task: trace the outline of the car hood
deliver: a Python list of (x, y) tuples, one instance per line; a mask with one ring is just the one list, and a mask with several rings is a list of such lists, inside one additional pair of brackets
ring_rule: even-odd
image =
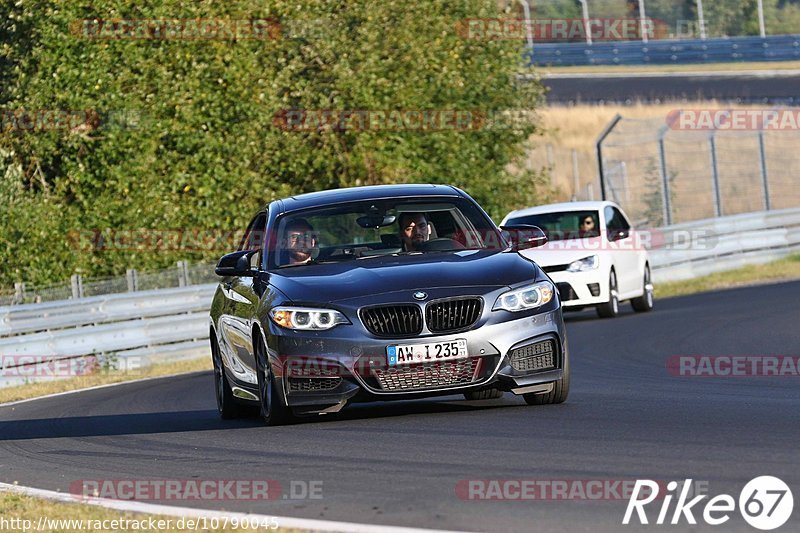
[(538, 248), (525, 250), (520, 253), (527, 258), (535, 262), (542, 267), (548, 267), (558, 265), (567, 265), (575, 261), (594, 255), (601, 254), (606, 251), (602, 249), (604, 244), (600, 237), (595, 238), (581, 239), (548, 242), (545, 246)]
[(430, 253), (423, 255), (408, 255), (376, 257), (337, 263), (284, 268), (271, 273), (269, 282), (293, 301), (326, 303), (405, 290), (411, 291), (452, 287), (481, 287), (496, 288), (514, 285), (534, 280), (542, 275), (533, 263), (517, 253), (479, 250), (466, 250), (455, 252)]

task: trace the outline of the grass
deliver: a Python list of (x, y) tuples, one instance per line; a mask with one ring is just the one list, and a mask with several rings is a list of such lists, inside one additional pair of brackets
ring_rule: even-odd
[(660, 73), (687, 72), (691, 73), (706, 72), (734, 71), (738, 72), (766, 70), (800, 70), (800, 61), (787, 61), (785, 62), (759, 62), (687, 64), (675, 65), (671, 64), (663, 65), (635, 65), (581, 66), (547, 66), (539, 67), (538, 71), (545, 76), (550, 74), (585, 73)]
[(769, 282), (800, 279), (800, 253), (780, 260), (761, 265), (753, 265), (684, 281), (655, 284), (655, 293), (657, 297), (662, 298), (672, 297)]
[[(0, 494), (0, 530), (34, 530), (40, 532), (53, 532), (76, 531), (105, 533), (109, 531), (182, 531), (194, 530), (194, 527), (187, 527), (187, 522), (179, 523), (180, 518), (172, 516), (160, 516), (116, 511), (92, 505), (63, 503), (6, 492)], [(277, 529), (261, 528), (257, 529), (227, 528), (211, 528), (212, 523), (210, 517), (205, 523), (209, 529), (203, 529), (204, 522), (199, 522), (199, 531), (276, 531), (285, 533), (291, 531), (283, 528)], [(150, 528), (147, 520), (152, 517), (154, 521), (163, 520), (162, 524), (155, 524), (157, 528)], [(42, 516), (49, 519), (49, 523), (43, 521), (41, 529), (36, 529)], [(119, 527), (113, 527), (112, 520), (129, 520), (127, 523), (118, 522)], [(74, 522), (70, 524), (67, 520), (83, 520), (82, 524)], [(138, 521), (137, 525), (129, 521)], [(158, 525), (167, 526), (159, 529)], [(185, 526), (179, 529), (179, 525)]]
[(28, 384), (0, 389), (0, 404), (20, 400), (91, 387), (153, 377), (167, 376), (190, 372), (208, 370), (212, 369), (210, 356), (203, 358), (162, 364), (158, 364), (124, 372), (99, 372), (79, 377)]

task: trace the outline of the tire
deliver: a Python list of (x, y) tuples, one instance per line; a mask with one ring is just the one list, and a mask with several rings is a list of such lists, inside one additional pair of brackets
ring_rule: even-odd
[(633, 308), (636, 312), (648, 312), (652, 310), (654, 306), (654, 298), (650, 267), (646, 263), (643, 282), (644, 288), (642, 296), (632, 299), (631, 304)]
[(284, 401), (275, 382), (275, 378), (270, 365), (267, 361), (266, 349), (261, 338), (256, 336), (254, 340), (255, 359), (257, 368), (257, 377), (259, 393), (260, 415), (266, 426), (277, 426), (291, 423), (294, 418), (291, 410)]
[(555, 382), (552, 390), (548, 393), (540, 394), (532, 393), (524, 394), (523, 398), (528, 405), (538, 405), (559, 404), (564, 402), (568, 399), (570, 384), (570, 367), (568, 354), (565, 354), (564, 373), (562, 379)]
[(216, 337), (212, 334), (210, 339), (211, 341), (212, 361), (214, 369), (215, 389), (218, 411), (221, 418), (226, 420), (246, 417), (250, 414), (248, 409), (244, 406), (237, 402), (233, 395), (232, 390), (228, 382)]
[(471, 401), (484, 400), (497, 399), (503, 396), (504, 392), (498, 389), (494, 388), (487, 389), (478, 391), (472, 391), (464, 393), (465, 399)]
[(617, 278), (615, 272), (612, 268), (609, 278), (609, 298), (608, 302), (598, 305), (596, 309), (599, 317), (604, 318), (612, 318), (618, 316), (619, 312), (619, 304)]

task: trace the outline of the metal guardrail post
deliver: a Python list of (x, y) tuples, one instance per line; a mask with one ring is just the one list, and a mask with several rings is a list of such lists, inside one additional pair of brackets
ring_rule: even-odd
[(616, 114), (612, 120), (601, 133), (596, 142), (596, 148), (598, 167), (598, 172), (601, 192), (601, 199), (606, 201), (606, 191), (604, 171), (604, 164), (602, 150), (602, 145), (606, 138), (623, 118), (620, 114)]
[(712, 184), (715, 202), (715, 216), (718, 217), (722, 216), (721, 195), (720, 191), (716, 143), (716, 139), (713, 130), (709, 138), (709, 145), (711, 156)]
[(136, 269), (128, 269), (126, 273), (128, 292), (136, 292), (138, 289), (138, 275)]
[(664, 225), (672, 225), (671, 194), (666, 159), (666, 153), (664, 139), (664, 131), (663, 129), (659, 136), (659, 142), (660, 172), (662, 180), (662, 190)]
[(771, 209), (770, 202), (768, 171), (766, 155), (764, 133), (763, 131), (759, 131), (758, 136), (759, 144), (760, 164), (765, 210), (769, 211)]
[(83, 297), (83, 289), (82, 278), (79, 274), (75, 274), (71, 276), (71, 281), (72, 299), (78, 299)]

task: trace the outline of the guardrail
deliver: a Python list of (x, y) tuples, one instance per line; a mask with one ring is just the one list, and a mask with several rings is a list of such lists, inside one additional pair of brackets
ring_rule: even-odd
[(668, 64), (687, 64), (756, 61), (788, 61), (800, 59), (800, 35), (781, 35), (762, 38), (758, 36), (704, 39), (672, 40), (652, 40), (646, 43), (635, 41), (598, 42), (590, 45), (586, 43), (545, 43), (535, 44), (531, 56), (531, 64), (540, 66), (615, 65)]
[[(114, 365), (131, 369), (125, 362), (133, 360), (142, 365), (208, 356), (208, 309), (217, 284), (207, 284), (178, 288), (115, 294), (55, 302), (0, 307), (0, 355), (2, 359), (0, 386), (8, 386), (27, 382), (29, 374), (14, 371), (15, 360), (25, 363), (26, 359), (78, 360), (95, 355), (110, 355)], [(761, 263), (780, 258), (800, 249), (800, 208), (738, 215), (697, 221), (660, 228), (659, 233), (665, 238), (650, 253), (654, 282), (681, 280), (751, 264)]]
[[(169, 362), (195, 358), (208, 354), (208, 311), (216, 283), (179, 288), (123, 293), (37, 304), (25, 304), (0, 308), (0, 386), (10, 386), (57, 377), (65, 377), (81, 370), (81, 362), (100, 355), (108, 365), (131, 370), (157, 362)], [(54, 372), (44, 361), (75, 362), (73, 366), (59, 365), (60, 370)]]
[(763, 263), (779, 259), (800, 250), (800, 209), (796, 208), (736, 215), (696, 221), (668, 226), (660, 229), (664, 236), (664, 242), (650, 252), (654, 282), (679, 281), (732, 269), (751, 264)]

